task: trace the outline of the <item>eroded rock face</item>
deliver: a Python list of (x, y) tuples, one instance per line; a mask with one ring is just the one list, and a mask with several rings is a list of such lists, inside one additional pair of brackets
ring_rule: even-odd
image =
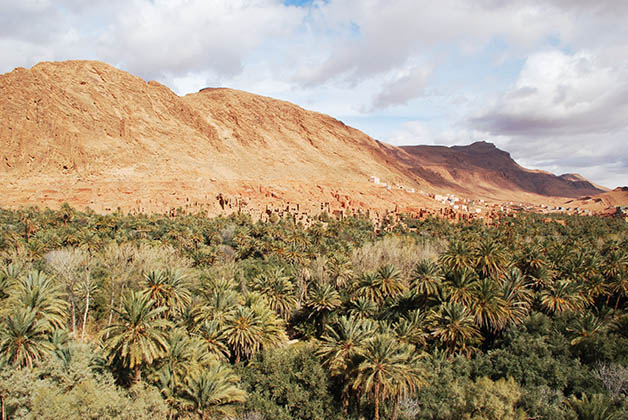
[(604, 190), (596, 186), (577, 174), (567, 174), (558, 176), (542, 171), (529, 170), (520, 166), (511, 158), (510, 154), (499, 149), (490, 143), (477, 142), (468, 146), (445, 147), (441, 146), (413, 146), (401, 147), (412, 156), (407, 163), (411, 168), (419, 168), (425, 173), (424, 178), (432, 178), (432, 183), (441, 183), (457, 191), (467, 190), (471, 194), (482, 196), (491, 194), (506, 200), (512, 200), (515, 192), (529, 193), (543, 196), (562, 197), (573, 197), (602, 193)]
[[(349, 213), (372, 209), (381, 213), (398, 209), (437, 209), (443, 206), (418, 191), (463, 193), (470, 198), (502, 198), (524, 194), (527, 201), (547, 200), (539, 194), (557, 194), (553, 189), (524, 188), (507, 174), (508, 182), (492, 184), (490, 191), (483, 182), (494, 177), (493, 166), (517, 166), (507, 154), (486, 143), (452, 150), (455, 159), (436, 154), (430, 158), (422, 151), (398, 148), (381, 143), (329, 116), (305, 110), (290, 103), (230, 89), (210, 88), (181, 97), (155, 81), (148, 82), (103, 63), (91, 61), (69, 61), (54, 63), (41, 63), (30, 69), (17, 69), (0, 77), (0, 188), (4, 206), (37, 205), (56, 207), (63, 202), (104, 212), (120, 209), (148, 212), (167, 212), (177, 208), (216, 214), (229, 210), (246, 208), (248, 212), (263, 214), (270, 204), (281, 207), (296, 202), (301, 210), (327, 207), (326, 212)], [(586, 184), (586, 180), (562, 179), (564, 185)], [(215, 199), (219, 193), (231, 198), (229, 202)], [(378, 183), (368, 181), (374, 176)]]

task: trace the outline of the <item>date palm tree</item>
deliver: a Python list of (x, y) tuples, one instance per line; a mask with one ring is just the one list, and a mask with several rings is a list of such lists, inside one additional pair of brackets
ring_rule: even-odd
[(463, 304), (455, 302), (441, 304), (440, 310), (435, 315), (435, 324), (432, 331), (433, 336), (446, 346), (447, 350), (450, 355), (456, 351), (471, 352), (473, 345), (479, 342), (481, 338), (480, 332), (476, 327), (473, 315)]
[(360, 320), (343, 316), (339, 318), (336, 324), (332, 326), (327, 326), (325, 334), (320, 339), (316, 354), (323, 360), (323, 365), (329, 369), (332, 376), (342, 383), (342, 392), (341, 397), (344, 416), (348, 415), (349, 400), (354, 370), (358, 363), (364, 349), (364, 343), (368, 339), (375, 333), (375, 325), (371, 322), (367, 320)]
[(472, 250), (464, 240), (455, 240), (450, 242), (448, 249), (440, 258), (440, 263), (450, 271), (461, 271), (467, 269), (472, 269), (474, 265), (474, 258)]
[(401, 272), (397, 268), (390, 264), (386, 264), (378, 269), (376, 273), (378, 281), (377, 299), (382, 304), (386, 299), (395, 297), (402, 293), (405, 289), (405, 285), (404, 285)]
[(615, 278), (624, 273), (628, 270), (628, 254), (624, 250), (618, 249), (614, 249), (609, 252), (606, 256), (602, 268), (602, 274), (607, 278), (611, 279)]
[(453, 302), (457, 302), (469, 306), (473, 300), (474, 289), (476, 288), (477, 276), (475, 272), (469, 269), (465, 269), (458, 271), (454, 271), (447, 276), (444, 283), (444, 290), (448, 300)]
[(506, 313), (505, 309), (506, 303), (500, 295), (500, 291), (497, 284), (494, 280), (487, 278), (483, 278), (474, 284), (472, 292), (472, 301), (470, 305), (476, 324), (480, 328), (484, 328), (491, 331), (497, 331), (503, 329), (506, 323)]
[(611, 292), (616, 295), (615, 308), (616, 310), (619, 306), (619, 305), (621, 298), (628, 297), (628, 272), (622, 272), (612, 279), (610, 285)]
[(500, 281), (501, 283), (501, 296), (504, 302), (504, 318), (505, 326), (516, 325), (522, 323), (527, 316), (530, 310), (534, 296), (533, 290), (529, 288), (529, 283), (518, 268), (515, 267), (506, 272)]
[(573, 395), (567, 402), (570, 407), (576, 412), (578, 419), (585, 420), (620, 420), (618, 414), (614, 412), (611, 399), (603, 394), (593, 394), (590, 399), (587, 394), (583, 393), (580, 399)]
[(201, 370), (190, 372), (186, 377), (186, 382), (184, 390), (184, 398), (189, 402), (188, 404), (192, 411), (199, 416), (200, 419), (205, 420), (224, 417), (230, 418), (234, 417), (237, 409), (240, 405), (246, 401), (246, 393), (237, 386), (239, 379), (229, 366), (216, 362), (206, 368)]
[(168, 370), (172, 375), (174, 384), (178, 386), (182, 385), (185, 377), (193, 371), (201, 369), (214, 360), (213, 355), (205, 351), (203, 344), (199, 338), (189, 336), (185, 330), (179, 329), (172, 329), (168, 335), (167, 340), (167, 347), (168, 351), (161, 362)]
[(601, 319), (590, 312), (588, 312), (575, 319), (567, 329), (569, 336), (572, 337), (571, 344), (573, 345), (577, 344), (590, 337), (597, 335), (604, 334), (607, 330), (607, 324)]
[(318, 356), (322, 358), (324, 366), (328, 368), (333, 376), (340, 376), (345, 375), (350, 371), (350, 367), (356, 356), (362, 354), (364, 341), (373, 334), (372, 323), (352, 318), (341, 316), (334, 325), (328, 325), (324, 334), (320, 339), (318, 348), (316, 352)]
[(252, 303), (251, 307), (257, 314), (261, 322), (262, 334), (262, 349), (268, 349), (277, 347), (285, 343), (287, 339), (284, 320), (278, 316), (276, 312), (270, 309), (262, 295), (260, 300)]
[(354, 274), (349, 259), (341, 254), (337, 254), (330, 258), (328, 266), (328, 270), (330, 277), (335, 283), (336, 287), (340, 289), (350, 284)]
[(196, 333), (203, 343), (205, 351), (216, 356), (219, 359), (229, 358), (230, 354), (229, 349), (226, 343), (226, 338), (224, 330), (225, 328), (223, 324), (216, 320), (206, 320), (201, 323), (196, 332)]
[(377, 313), (379, 309), (378, 305), (371, 300), (362, 296), (360, 296), (350, 302), (349, 305), (348, 313), (351, 318), (358, 319), (362, 319), (373, 318)]
[(257, 291), (265, 297), (271, 309), (277, 312), (284, 320), (288, 320), (297, 305), (297, 300), (294, 291), (294, 286), (289, 276), (285, 275), (282, 268), (274, 268), (256, 277), (253, 282), (253, 289)]
[(0, 358), (10, 364), (31, 368), (34, 363), (53, 350), (48, 321), (37, 316), (37, 312), (31, 308), (18, 307), (12, 310), (10, 315), (3, 320), (0, 332)]
[(423, 372), (419, 370), (417, 362), (417, 354), (412, 346), (399, 342), (392, 336), (388, 334), (377, 334), (372, 338), (366, 341), (361, 361), (355, 370), (355, 378), (352, 385), (353, 389), (362, 393), (370, 398), (374, 404), (374, 420), (380, 420), (380, 407), (383, 402), (389, 399), (393, 400), (395, 406), (392, 411), (396, 411), (396, 406), (400, 398), (416, 390), (425, 384)]
[(284, 321), (273, 311), (269, 308), (263, 296), (256, 293), (248, 293), (240, 303), (225, 316), (223, 334), (235, 363), (239, 363), (242, 359), (248, 360), (256, 353), (262, 349), (267, 349), (279, 346), (287, 340)]
[(234, 357), (235, 363), (239, 363), (243, 359), (248, 359), (258, 351), (261, 347), (263, 334), (260, 316), (252, 308), (242, 305), (238, 305), (235, 309), (228, 313), (225, 319), (224, 335)]
[(45, 323), (45, 328), (50, 331), (63, 327), (66, 321), (68, 304), (64, 298), (60, 287), (54, 282), (53, 278), (40, 271), (31, 271), (24, 277), (19, 280), (14, 294), (18, 305), (33, 310), (37, 319), (42, 319)]
[(187, 276), (181, 269), (169, 269), (164, 271), (152, 271), (146, 274), (144, 281), (145, 285), (144, 291), (150, 298), (155, 301), (156, 306), (167, 307), (166, 313), (171, 316), (181, 313), (191, 303), (191, 296)]
[(379, 304), (379, 295), (378, 291), (379, 285), (379, 281), (376, 272), (364, 272), (359, 278), (357, 282), (357, 288), (355, 291), (354, 296), (358, 296), (366, 298), (376, 304)]
[(168, 346), (168, 337), (167, 330), (172, 324), (161, 316), (166, 307), (156, 307), (154, 301), (148, 295), (137, 292), (132, 292), (123, 299), (121, 310), (117, 311), (118, 319), (108, 327), (103, 330), (102, 336), (109, 335), (104, 342), (104, 349), (106, 357), (110, 363), (117, 361), (121, 362), (123, 366), (134, 371), (134, 382), (138, 383), (141, 379), (141, 366), (150, 365), (167, 354)]
[(15, 278), (7, 273), (8, 269), (7, 265), (0, 270), (0, 302), (1, 302), (8, 298), (11, 294), (13, 288), (17, 282), (17, 275)]
[(318, 318), (319, 326), (319, 336), (325, 331), (327, 320), (327, 315), (340, 306), (342, 302), (338, 293), (332, 285), (328, 284), (320, 284), (310, 290), (307, 301), (307, 306), (310, 310), (312, 314)]
[(526, 274), (526, 276), (531, 282), (533, 286), (537, 291), (548, 286), (552, 284), (557, 274), (555, 270), (554, 270), (548, 266), (542, 266), (537, 268)]
[(171, 369), (166, 365), (156, 373), (154, 382), (162, 397), (169, 407), (168, 420), (176, 418), (177, 414), (184, 411), (189, 403), (182, 395), (182, 388), (178, 382), (177, 384), (175, 375)]
[(518, 265), (525, 275), (530, 275), (543, 267), (547, 267), (548, 263), (545, 254), (545, 249), (538, 243), (536, 244), (528, 244), (524, 245), (518, 254)]
[(584, 300), (580, 293), (580, 289), (574, 281), (566, 280), (559, 280), (540, 291), (540, 298), (541, 306), (547, 311), (552, 313), (554, 312), (575, 311), (584, 307)]
[(419, 293), (429, 295), (436, 294), (444, 279), (444, 276), (438, 264), (429, 260), (422, 260), (417, 264), (412, 273), (412, 287)]
[(430, 336), (431, 327), (433, 323), (432, 318), (428, 313), (418, 310), (414, 310), (409, 313), (393, 324), (393, 331), (398, 340), (416, 346), (424, 346)]
[(585, 297), (588, 304), (592, 304), (600, 297), (609, 297), (611, 293), (610, 290), (610, 286), (606, 280), (602, 275), (597, 274), (592, 276), (585, 281)]
[(197, 324), (207, 319), (216, 320), (222, 323), (231, 311), (239, 304), (238, 299), (238, 292), (235, 291), (231, 282), (225, 281), (221, 281), (215, 285), (201, 291), (203, 299), (201, 304), (193, 311), (194, 320)]
[(473, 254), (477, 271), (483, 276), (497, 278), (499, 274), (503, 271), (507, 261), (507, 256), (504, 247), (498, 242), (490, 238), (486, 238), (482, 240), (474, 247)]

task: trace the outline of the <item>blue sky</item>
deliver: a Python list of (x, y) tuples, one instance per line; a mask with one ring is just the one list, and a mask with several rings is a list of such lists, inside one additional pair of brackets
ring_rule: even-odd
[(398, 0), (97, 0), (86, 2), (79, 0), (0, 0), (0, 72), (7, 72), (18, 66), (29, 67), (42, 60), (99, 59), (148, 80), (156, 79), (182, 95), (207, 86), (226, 86), (291, 101), (305, 108), (327, 113), (390, 144), (466, 144), (480, 140), (491, 141), (511, 154), (521, 165), (561, 173), (576, 172), (609, 187), (628, 184), (628, 28), (628, 2), (621, 0), (444, 0), (434, 1)]

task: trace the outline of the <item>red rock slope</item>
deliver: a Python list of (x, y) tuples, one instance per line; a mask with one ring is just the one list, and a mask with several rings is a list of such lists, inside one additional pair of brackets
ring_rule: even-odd
[(413, 173), (435, 186), (460, 192), (469, 195), (488, 196), (496, 199), (509, 200), (517, 199), (519, 194), (558, 197), (577, 197), (601, 193), (602, 189), (578, 175), (570, 174), (558, 176), (542, 171), (529, 170), (520, 166), (511, 158), (510, 154), (497, 148), (492, 143), (477, 142), (468, 146), (445, 147), (441, 146), (407, 146), (400, 148), (411, 157), (398, 153), (399, 159), (403, 161)]
[[(41, 63), (30, 69), (21, 68), (0, 76), (0, 188), (4, 206), (37, 205), (56, 207), (62, 202), (106, 212), (118, 207), (150, 212), (179, 207), (218, 212), (217, 194), (242, 198), (254, 207), (263, 208), (269, 203), (294, 202), (320, 208), (320, 202), (330, 202), (339, 206), (382, 209), (440, 206), (434, 201), (405, 189), (451, 192), (479, 198), (504, 198), (523, 193), (527, 199), (540, 201), (546, 194), (567, 197), (600, 192), (585, 181), (559, 178), (526, 170), (515, 164), (506, 153), (487, 145), (476, 145), (452, 149), (421, 147), (398, 148), (381, 143), (329, 116), (305, 110), (290, 103), (229, 89), (204, 89), (200, 92), (180, 97), (158, 82), (148, 82), (103, 63), (90, 61), (70, 61), (54, 63)], [(392, 186), (390, 190), (367, 181), (372, 175)]]

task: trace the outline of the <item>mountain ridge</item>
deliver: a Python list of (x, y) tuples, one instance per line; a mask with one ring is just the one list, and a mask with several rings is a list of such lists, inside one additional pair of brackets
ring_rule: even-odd
[[(305, 109), (288, 102), (227, 88), (207, 88), (181, 97), (160, 83), (141, 79), (100, 61), (41, 62), (30, 69), (19, 68), (0, 76), (0, 142), (0, 178), (4, 178), (6, 205), (58, 205), (62, 202), (99, 207), (103, 211), (117, 207), (132, 208), (152, 212), (183, 204), (195, 203), (208, 212), (217, 211), (216, 194), (229, 194), (244, 198), (261, 209), (274, 201), (308, 203), (313, 207), (329, 201), (340, 206), (378, 209), (436, 207), (441, 205), (422, 195), (407, 192), (421, 189), (427, 192), (449, 192), (476, 198), (503, 200), (518, 198), (536, 202), (601, 193), (599, 189), (585, 180), (546, 176), (544, 187), (535, 187), (527, 174), (536, 172), (520, 167), (507, 153), (488, 143), (442, 149), (424, 149), (437, 146), (397, 147), (378, 141), (330, 116)], [(381, 179), (389, 188), (367, 182), (373, 176)], [(502, 181), (495, 182), (495, 172), (501, 171)]]
[[(499, 190), (516, 191), (554, 197), (576, 197), (589, 194), (597, 194), (604, 191), (583, 178), (579, 177), (562, 175), (558, 176), (542, 171), (532, 170), (524, 168), (514, 161), (509, 153), (498, 148), (494, 144), (485, 142), (476, 142), (470, 145), (462, 146), (404, 146), (400, 148), (409, 153), (412, 158), (406, 163), (413, 168), (419, 167), (423, 168), (422, 174), (428, 177), (426, 170), (432, 171), (435, 175), (432, 182), (446, 183), (448, 187), (471, 193), (477, 194), (479, 190), (498, 199), (503, 196)], [(473, 184), (476, 191), (469, 191), (465, 184)]]

